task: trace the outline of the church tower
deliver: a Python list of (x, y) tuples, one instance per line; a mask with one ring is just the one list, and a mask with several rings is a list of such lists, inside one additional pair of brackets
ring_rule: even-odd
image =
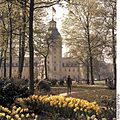
[(62, 65), (61, 67), (62, 57), (62, 39), (60, 33), (59, 33), (57, 28), (56, 27), (56, 21), (55, 21), (52, 19), (49, 23), (49, 29), (48, 29), (50, 33), (50, 39), (51, 43), (50, 46), (50, 50), (49, 54), (47, 58), (47, 67), (48, 75), (48, 79), (57, 79), (57, 80), (61, 79), (61, 73), (62, 67), (61, 69)]

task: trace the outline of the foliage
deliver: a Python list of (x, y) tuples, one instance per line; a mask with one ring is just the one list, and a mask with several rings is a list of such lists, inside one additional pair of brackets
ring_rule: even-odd
[(38, 84), (37, 86), (40, 91), (42, 90), (48, 92), (50, 92), (51, 91), (50, 84), (49, 82), (45, 80), (41, 80)]
[[(82, 63), (84, 67), (86, 67), (87, 70), (84, 72), (88, 74), (83, 76), (87, 76), (87, 80), (91, 79), (91, 84), (94, 84), (94, 75), (93, 75), (95, 70), (93, 69), (94, 59), (94, 58), (101, 59), (101, 55), (104, 47), (105, 41), (104, 33), (105, 35), (104, 26), (104, 19), (102, 13), (104, 11), (104, 7), (103, 9), (102, 4), (95, 0), (80, 0), (79, 2), (77, 1), (76, 0), (74, 4), (69, 5), (68, 9), (69, 11), (69, 13), (64, 22), (63, 26), (63, 30), (66, 44), (68, 45), (69, 49), (69, 56), (75, 57), (79, 58), (80, 63)], [(73, 23), (72, 25), (73, 21), (75, 21), (74, 24)], [(90, 72), (90, 76), (89, 74)], [(88, 82), (89, 84), (89, 81)]]
[(52, 86), (56, 86), (57, 84), (57, 80), (53, 80), (55, 79), (51, 80), (51, 84)]
[(19, 97), (26, 97), (30, 95), (29, 92), (28, 88), (24, 85), (25, 86), (17, 85), (14, 83), (10, 81), (5, 81), (1, 80), (0, 83), (0, 104), (2, 104), (4, 106), (8, 106), (9, 107), (13, 102), (14, 104), (14, 100)]
[(116, 87), (114, 83), (113, 84), (113, 80), (111, 80), (108, 84), (108, 88), (111, 89), (116, 89)]
[(100, 113), (99, 118), (106, 118), (110, 120), (110, 119), (115, 118), (116, 118), (116, 99), (111, 97), (105, 96), (101, 96), (100, 101), (101, 99), (101, 115)]

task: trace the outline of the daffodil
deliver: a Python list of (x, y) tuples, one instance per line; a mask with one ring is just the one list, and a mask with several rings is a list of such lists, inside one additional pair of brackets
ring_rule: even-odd
[(17, 107), (15, 106), (13, 106), (13, 109), (17, 109)]
[(15, 118), (18, 119), (19, 117), (18, 113), (17, 115), (16, 113)]
[(11, 118), (11, 116), (7, 115), (6, 116), (7, 120)]
[(4, 117), (5, 115), (5, 113), (0, 113), (0, 117)]
[(79, 107), (76, 107), (74, 110), (75, 113), (78, 109), (79, 111)]
[(26, 116), (23, 114), (21, 114), (21, 118), (24, 118)]
[(28, 114), (30, 113), (26, 114), (26, 116), (27, 118), (31, 116)]
[(32, 113), (32, 117), (36, 116), (34, 115), (36, 114)]

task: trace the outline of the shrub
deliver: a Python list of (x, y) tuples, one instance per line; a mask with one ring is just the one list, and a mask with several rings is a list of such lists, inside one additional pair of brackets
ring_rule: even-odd
[(43, 91), (41, 90), (48, 92), (52, 91), (51, 90), (51, 88), (48, 82), (49, 81), (43, 80), (39, 82), (38, 86), (37, 86), (40, 91)]
[(101, 101), (101, 115), (100, 113), (99, 118), (107, 118), (109, 120), (113, 120), (111, 119), (116, 118), (116, 98), (114, 98), (106, 96), (102, 96), (101, 99), (100, 103)]
[(61, 86), (64, 86), (64, 80), (61, 79), (59, 82), (60, 87)]
[(114, 80), (110, 79), (108, 82), (108, 88), (111, 89), (116, 89), (115, 82)]
[(19, 86), (10, 81), (0, 81), (0, 103), (1, 105), (10, 107), (11, 104), (13, 104), (15, 99), (20, 97), (24, 98), (22, 97), (28, 97), (30, 95), (29, 92), (28, 88), (24, 85), (25, 86), (20, 86), (19, 84)]
[(51, 84), (52, 86), (56, 86), (57, 84), (57, 80), (51, 80)]

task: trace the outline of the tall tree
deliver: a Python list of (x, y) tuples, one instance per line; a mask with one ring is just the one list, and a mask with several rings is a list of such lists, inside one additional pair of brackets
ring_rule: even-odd
[(27, 11), (26, 13), (27, 9), (26, 11), (27, 8), (26, 3), (27, 5), (27, 0), (24, 0), (22, 3), (22, 16), (19, 17), (22, 17), (22, 30), (20, 27), (20, 37), (19, 41), (20, 39), (19, 44), (19, 63), (18, 74), (18, 78), (21, 78), (22, 76), (23, 67), (24, 63), (25, 49), (25, 42), (26, 38), (25, 40), (26, 36), (25, 35), (26, 31), (26, 27), (27, 21), (26, 23)]
[(30, 69), (29, 67), (30, 81), (30, 91), (32, 95), (34, 92), (34, 49), (33, 45), (34, 47), (33, 36), (33, 20), (34, 10), (37, 9), (49, 7), (53, 5), (58, 3), (60, 0), (56, 0), (51, 2), (52, 1), (48, 1), (48, 0), (44, 2), (42, 1), (34, 3), (34, 0), (30, 0), (30, 4), (29, 15), (29, 52), (30, 58), (29, 56), (29, 61)]
[[(65, 30), (63, 30), (66, 36), (66, 40), (69, 46), (72, 46), (69, 48), (73, 51), (72, 49), (74, 48), (75, 49), (77, 54), (75, 55), (79, 56), (80, 59), (83, 63), (86, 59), (87, 61), (87, 65), (86, 63), (87, 70), (87, 74), (88, 84), (89, 82), (88, 76), (89, 77), (91, 78), (91, 84), (94, 84), (94, 80), (93, 61), (94, 56), (96, 56), (102, 53), (101, 50), (102, 52), (104, 42), (102, 36), (102, 35), (104, 32), (103, 25), (104, 21), (102, 17), (102, 11), (103, 13), (102, 7), (103, 6), (99, 4), (98, 1), (94, 0), (80, 0), (82, 1), (71, 2), (71, 4), (69, 7), (69, 15), (67, 19), (63, 28)], [(74, 25), (71, 26), (71, 24), (74, 20)], [(89, 73), (90, 71), (90, 75)], [(67, 29), (68, 28), (70, 29)]]
[(105, 18), (106, 25), (106, 29), (109, 31), (106, 38), (107, 39), (107, 43), (108, 43), (106, 47), (108, 47), (110, 52), (109, 51), (109, 55), (113, 56), (112, 57), (113, 67), (113, 80), (115, 80), (115, 87), (116, 85), (116, 0), (102, 0), (103, 4), (104, 2), (104, 7), (106, 8), (105, 15), (104, 13), (106, 20)]
[(29, 62), (30, 68), (29, 68), (30, 82), (30, 91), (32, 95), (34, 92), (34, 50), (33, 43), (34, 45), (33, 40), (33, 19), (34, 5), (34, 0), (30, 0), (30, 4), (29, 17)]
[(9, 18), (9, 32), (10, 30), (9, 34), (10, 38), (9, 36), (10, 40), (10, 44), (9, 51), (10, 49), (9, 53), (10, 51), (9, 56), (10, 54), (9, 58), (10, 56), (10, 61), (9, 65), (10, 63), (9, 72), (9, 77), (11, 80), (12, 76), (12, 45), (13, 39), (12, 41), (13, 36), (12, 32), (13, 32), (12, 19), (12, 1), (9, 1), (8, 4)]
[(1, 4), (0, 14), (1, 16), (0, 17), (0, 21), (1, 25), (0, 23), (1, 34), (0, 39), (1, 37), (0, 41), (2, 42), (0, 42), (1, 56), (1, 60), (2, 60), (0, 64), (1, 67), (2, 61), (4, 61), (4, 77), (6, 77), (6, 61), (7, 57), (8, 43), (9, 36), (8, 23), (8, 13), (7, 9), (6, 11), (7, 7), (5, 4)]

